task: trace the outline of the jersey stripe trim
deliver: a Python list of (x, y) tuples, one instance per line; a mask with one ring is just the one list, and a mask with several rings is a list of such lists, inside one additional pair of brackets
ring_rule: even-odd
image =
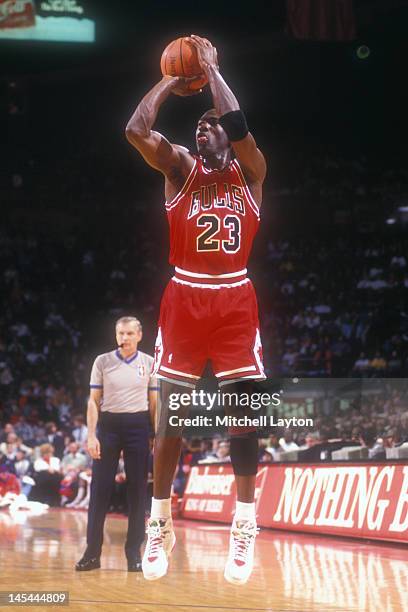
[(249, 366), (243, 367), (228, 371), (220, 372), (215, 374), (216, 377), (220, 377), (229, 375), (241, 372), (247, 372), (256, 371), (256, 369), (255, 365), (251, 365)]
[(179, 202), (179, 201), (184, 195), (189, 188), (194, 179), (197, 172), (197, 161), (198, 160), (194, 159), (194, 163), (192, 168), (183, 186), (180, 191), (176, 194), (170, 202), (165, 201), (165, 207), (167, 211), (168, 211), (175, 207)]
[(200, 378), (200, 376), (198, 376), (182, 372), (171, 369), (161, 365), (159, 368), (159, 372), (161, 370), (167, 372), (171, 374), (175, 374), (179, 376), (183, 376), (185, 377), (194, 379), (199, 380)]
[(241, 281), (233, 283), (211, 284), (196, 283), (185, 281), (173, 276), (171, 280), (177, 283), (195, 288), (217, 289), (238, 287), (250, 282), (251, 281), (247, 278)]
[(237, 172), (239, 179), (244, 190), (246, 194), (250, 205), (252, 209), (255, 213), (259, 219), (260, 215), (260, 211), (258, 206), (255, 201), (251, 193), (244, 176), (241, 168), (237, 159), (234, 159), (233, 164)]
[(244, 275), (248, 272), (246, 268), (242, 270), (235, 272), (215, 275), (215, 274), (198, 273), (185, 270), (175, 266), (175, 271), (185, 276), (189, 276), (195, 278), (212, 278), (216, 279), (227, 278), (232, 278)]

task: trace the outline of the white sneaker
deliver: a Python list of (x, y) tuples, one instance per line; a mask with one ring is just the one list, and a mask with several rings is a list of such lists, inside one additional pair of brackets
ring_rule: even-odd
[(253, 568), (255, 538), (258, 531), (255, 521), (238, 521), (234, 520), (231, 528), (229, 554), (224, 573), (224, 578), (229, 582), (233, 584), (245, 584), (249, 578)]
[(168, 558), (175, 544), (176, 539), (173, 529), (172, 518), (166, 519), (148, 519), (147, 528), (146, 532), (148, 536), (142, 562), (142, 569), (145, 580), (155, 580), (160, 578), (167, 573), (168, 565)]

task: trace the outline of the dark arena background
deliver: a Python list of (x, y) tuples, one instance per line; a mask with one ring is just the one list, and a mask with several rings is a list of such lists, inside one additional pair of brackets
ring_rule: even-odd
[[(280, 0), (273, 2), (145, 2), (19, 2), (0, 0), (0, 206), (0, 486), (1, 606), (23, 609), (22, 593), (68, 593), (71, 610), (210, 611), (401, 611), (408, 610), (408, 383), (408, 135), (406, 81), (408, 53), (408, 2), (400, 0)], [(121, 463), (106, 525), (101, 569), (80, 575), (73, 570), (85, 546), (91, 460), (86, 451), (86, 412), (91, 367), (96, 355), (115, 349), (114, 324), (121, 315), (136, 315), (143, 323), (141, 350), (153, 356), (161, 294), (171, 275), (162, 179), (125, 139), (125, 126), (142, 96), (161, 78), (159, 57), (170, 40), (193, 33), (206, 37), (217, 47), (221, 73), (236, 95), (268, 164), (260, 227), (248, 269), (258, 295), (265, 369), (268, 377), (261, 390), (283, 391), (280, 407), (268, 406), (267, 413), (276, 423), (261, 436), (256, 495), (259, 532), (252, 578), (244, 587), (227, 584), (222, 575), (235, 496), (226, 432), (187, 431), (171, 497), (178, 541), (167, 577), (147, 583), (140, 573), (127, 573), (122, 548), (126, 525), (126, 477)], [(161, 109), (155, 127), (172, 141), (194, 150), (196, 121), (213, 103), (207, 86), (201, 95), (184, 98), (170, 96)], [(37, 465), (42, 445), (51, 442), (60, 464), (48, 487), (39, 487)], [(31, 600), (31, 604), (57, 610), (63, 598)], [(301, 419), (297, 427), (278, 421), (292, 416)], [(28, 23), (11, 22), (23, 8)], [(36, 27), (30, 21), (32, 8), (37, 13)], [(213, 389), (213, 378), (203, 385)]]

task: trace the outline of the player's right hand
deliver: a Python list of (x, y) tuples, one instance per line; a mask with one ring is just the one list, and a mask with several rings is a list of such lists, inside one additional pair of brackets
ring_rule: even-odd
[(93, 459), (99, 459), (101, 458), (100, 445), (99, 440), (94, 436), (90, 437), (88, 437), (87, 442), (87, 448), (88, 452), (92, 458)]
[(172, 91), (175, 95), (181, 96), (183, 97), (196, 95), (202, 92), (202, 89), (194, 90), (190, 89), (189, 86), (191, 83), (202, 78), (197, 76), (198, 77), (163, 77), (166, 78), (172, 78), (174, 85)]

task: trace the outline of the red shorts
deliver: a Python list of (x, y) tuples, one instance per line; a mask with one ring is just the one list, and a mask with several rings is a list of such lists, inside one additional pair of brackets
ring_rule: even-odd
[(213, 279), (200, 279), (197, 284), (179, 273), (170, 280), (165, 290), (161, 303), (158, 334), (156, 339), (154, 372), (160, 379), (178, 381), (193, 388), (201, 376), (207, 361), (211, 360), (214, 373), (219, 381), (234, 381), (244, 379), (265, 379), (262, 358), (262, 349), (259, 330), (258, 311), (255, 291), (250, 280), (246, 278), (236, 279), (228, 278), (213, 284)]

